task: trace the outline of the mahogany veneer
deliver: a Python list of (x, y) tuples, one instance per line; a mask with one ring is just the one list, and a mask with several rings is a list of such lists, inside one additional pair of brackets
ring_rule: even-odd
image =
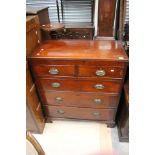
[[(74, 66), (72, 65), (33, 65), (32, 68), (35, 74), (35, 76), (44, 76), (42, 77), (46, 76), (50, 77), (61, 76), (59, 77), (64, 76), (74, 76), (75, 72)], [(59, 74), (57, 75), (58, 74), (54, 75), (51, 75), (49, 71), (50, 69), (51, 68), (57, 68), (59, 70)]]
[(72, 92), (56, 91), (50, 92), (52, 91), (45, 91), (47, 92), (40, 91), (40, 94), (42, 99), (42, 103), (45, 105), (65, 106), (82, 107), (103, 108), (117, 108), (117, 107), (119, 100), (119, 96), (118, 94), (114, 95), (108, 94), (99, 93), (81, 92)]
[[(37, 79), (36, 81), (37, 87), (38, 85), (39, 90), (48, 91), (54, 90), (59, 91), (59, 90), (64, 91), (72, 91), (93, 92), (97, 92), (114, 93), (119, 93), (120, 91), (121, 85), (121, 81), (119, 80), (114, 80), (112, 81), (96, 79), (90, 80), (89, 79), (85, 80), (77, 79), (73, 80), (68, 78), (69, 79), (62, 79), (54, 78), (48, 79), (40, 78), (42, 79)], [(52, 87), (52, 83), (53, 84), (55, 83), (59, 83), (60, 85), (60, 87), (56, 88)], [(99, 84), (100, 84), (104, 86), (104, 88), (102, 89), (96, 89), (96, 85)]]
[(101, 66), (103, 67), (99, 66), (86, 66), (82, 65), (84, 66), (79, 66), (79, 76), (82, 77), (96, 77), (96, 70), (102, 69), (105, 70), (106, 74), (103, 76), (106, 77), (119, 78), (123, 78), (124, 74), (124, 69), (119, 67), (111, 66)]
[(49, 117), (68, 118), (73, 118), (84, 119), (99, 120), (103, 120), (108, 121), (113, 120), (113, 119), (115, 115), (115, 109), (101, 109), (83, 108), (67, 107), (51, 106), (44, 106), (46, 112)]
[(46, 42), (40, 44), (32, 53), (30, 57), (31, 59), (34, 58), (44, 59), (57, 60), (92, 60), (90, 61), (99, 60), (110, 61), (127, 62), (128, 60), (128, 58), (124, 51), (124, 50), (120, 41), (104, 41), (94, 40), (96, 41), (90, 40), (56, 40), (52, 41), (44, 41)]
[(99, 0), (98, 16), (98, 37), (112, 37), (110, 38), (114, 37), (113, 30), (114, 32), (113, 28), (114, 30), (115, 17), (116, 1), (117, 0)]
[(119, 101), (120, 95), (128, 61), (128, 58), (123, 49), (121, 42), (117, 41), (105, 41), (71, 40), (52, 40), (40, 44), (32, 53), (28, 58), (38, 91), (41, 99), (45, 114), (47, 119), (50, 120), (61, 118), (79, 119), (96, 120), (105, 122), (109, 126), (113, 127), (115, 124), (115, 116), (117, 109)]

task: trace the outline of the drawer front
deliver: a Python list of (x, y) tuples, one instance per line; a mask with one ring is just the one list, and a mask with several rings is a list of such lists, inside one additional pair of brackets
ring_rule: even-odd
[(108, 95), (101, 93), (89, 93), (71, 92), (65, 92), (51, 91), (47, 91), (45, 92), (41, 92), (41, 96), (43, 100), (43, 104), (48, 105), (62, 106), (79, 107), (83, 107), (100, 108), (116, 108), (118, 104), (119, 100), (119, 95)]
[(116, 109), (99, 109), (83, 108), (68, 107), (52, 106), (44, 106), (44, 109), (46, 113), (47, 117), (60, 118), (70, 118), (83, 119), (100, 120), (105, 120), (107, 121), (114, 120)]
[(82, 77), (103, 77), (118, 78), (123, 78), (124, 74), (124, 69), (119, 67), (112, 67), (108, 66), (110, 67), (106, 66), (104, 67), (96, 66), (79, 66), (79, 76)]
[(58, 76), (74, 76), (75, 72), (74, 66), (72, 65), (33, 65), (32, 67), (33, 73), (34, 71), (35, 76), (47, 76), (51, 77)]
[(121, 80), (110, 80), (112, 81), (104, 80), (81, 80), (65, 79), (61, 80), (57, 79), (37, 79), (36, 82), (39, 89), (40, 90), (45, 90), (43, 91), (49, 90), (49, 91), (53, 90), (62, 91), (75, 91), (92, 92), (99, 92), (114, 93), (118, 93), (120, 92), (121, 84)]

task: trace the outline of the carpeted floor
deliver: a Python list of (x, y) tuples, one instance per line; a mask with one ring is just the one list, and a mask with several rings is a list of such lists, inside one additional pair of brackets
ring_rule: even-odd
[(114, 155), (114, 154), (121, 155), (128, 155), (129, 148), (129, 144), (127, 143), (120, 143), (118, 139), (117, 128), (108, 128), (105, 124), (97, 122), (89, 121), (76, 121), (58, 120), (60, 121), (55, 121), (52, 123), (46, 123), (44, 131), (44, 133), (40, 135), (38, 134), (34, 134), (35, 137), (39, 142), (43, 148), (46, 154), (47, 155), (99, 155), (96, 153), (100, 153), (102, 155), (108, 155), (109, 152)]

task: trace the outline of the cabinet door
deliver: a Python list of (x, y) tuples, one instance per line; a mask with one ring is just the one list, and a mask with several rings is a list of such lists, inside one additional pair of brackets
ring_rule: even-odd
[(98, 11), (99, 9), (98, 16), (98, 36), (109, 37), (113, 37), (113, 30), (114, 22), (115, 12), (116, 0), (99, 0), (99, 7)]

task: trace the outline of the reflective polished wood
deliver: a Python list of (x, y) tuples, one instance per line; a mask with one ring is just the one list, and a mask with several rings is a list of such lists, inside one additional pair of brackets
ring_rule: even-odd
[(112, 37), (114, 36), (113, 31), (114, 31), (115, 15), (116, 4), (116, 0), (99, 0), (98, 16), (98, 36), (101, 37)]
[[(97, 92), (114, 93), (119, 93), (121, 89), (121, 85), (122, 81), (120, 80), (107, 80), (95, 79), (91, 80), (87, 79), (82, 80), (82, 79), (75, 80), (67, 78), (68, 79), (63, 79), (49, 78), (51, 79), (43, 78), (36, 80), (36, 84), (37, 84), (39, 90), (49, 91), (53, 90), (72, 91), (92, 92)], [(55, 83), (59, 83), (60, 85), (60, 87), (54, 87), (51, 85)], [(102, 85), (103, 87), (103, 89), (98, 89), (97, 90), (96, 85)]]
[(96, 92), (98, 93), (90, 92), (68, 92), (56, 91), (48, 92), (50, 91), (42, 92), (42, 91), (40, 92), (42, 100), (44, 105), (50, 105), (61, 106), (65, 106), (80, 107), (85, 108), (89, 107), (94, 108), (117, 108), (117, 107), (119, 100), (119, 96), (118, 94), (114, 95), (105, 95), (102, 93)]
[(128, 60), (128, 58), (124, 51), (123, 47), (120, 41), (104, 41), (94, 40), (96, 41), (90, 40), (54, 40), (50, 41), (46, 41), (38, 46), (35, 50), (31, 55), (30, 58), (41, 58), (60, 59), (58, 60), (67, 59), (75, 59), (73, 60), (79, 59), (88, 60), (88, 59), (92, 60), (96, 59), (97, 60), (105, 60), (116, 61), (127, 62)]
[(39, 45), (31, 54), (28, 58), (31, 68), (37, 89), (39, 93), (47, 120), (51, 120), (61, 118), (99, 120), (103, 122), (107, 123), (108, 127), (114, 127), (115, 123), (115, 117), (119, 101), (120, 94), (121, 92), (128, 61), (128, 57), (124, 51), (122, 45), (120, 41), (110, 41), (88, 40), (54, 40), (50, 41), (46, 41)]

